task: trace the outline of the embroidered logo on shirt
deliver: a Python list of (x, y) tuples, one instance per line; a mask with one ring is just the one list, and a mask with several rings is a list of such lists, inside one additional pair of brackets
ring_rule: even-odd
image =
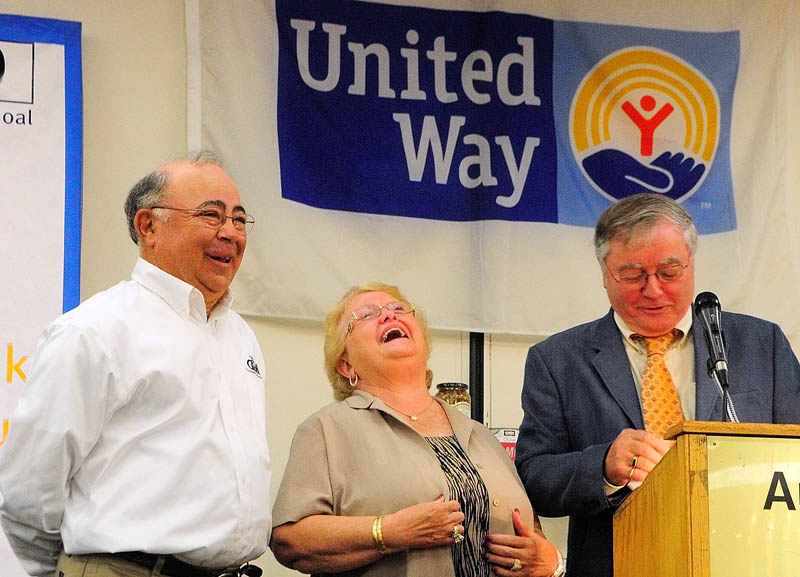
[(258, 366), (255, 360), (254, 360), (253, 356), (249, 356), (246, 362), (247, 367), (248, 371), (253, 373), (260, 377), (261, 377), (260, 371)]

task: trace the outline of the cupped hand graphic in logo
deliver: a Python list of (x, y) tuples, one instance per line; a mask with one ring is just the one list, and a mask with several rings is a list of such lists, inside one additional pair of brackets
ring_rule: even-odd
[(643, 192), (663, 193), (673, 199), (678, 200), (683, 198), (693, 191), (705, 172), (705, 165), (694, 161), (691, 157), (686, 157), (681, 153), (664, 152), (649, 164), (645, 164), (620, 150), (609, 148), (591, 154), (584, 158), (582, 166), (585, 172), (594, 184), (609, 195), (619, 199)]
[(719, 135), (719, 101), (713, 86), (699, 71), (675, 56), (650, 47), (631, 47), (613, 53), (596, 64), (585, 76), (574, 97), (570, 114), (570, 133), (574, 155), (584, 175), (598, 192), (612, 200), (619, 199), (642, 192), (662, 193), (676, 200), (683, 200), (695, 192), (702, 183), (713, 161)]

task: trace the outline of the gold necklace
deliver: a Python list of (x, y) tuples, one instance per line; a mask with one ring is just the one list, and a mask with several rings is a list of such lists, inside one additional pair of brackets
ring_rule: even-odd
[(391, 405), (385, 401), (384, 402), (387, 406), (391, 408), (397, 412), (403, 415), (411, 421), (417, 423), (419, 416), (423, 414), (431, 408), (435, 402), (434, 397), (430, 395), (430, 401), (425, 408), (418, 412), (414, 414), (409, 414), (399, 410)]

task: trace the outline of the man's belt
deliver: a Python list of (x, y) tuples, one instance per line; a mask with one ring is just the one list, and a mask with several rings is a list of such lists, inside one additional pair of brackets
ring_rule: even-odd
[(237, 568), (222, 570), (216, 570), (195, 566), (180, 560), (170, 555), (160, 555), (141, 552), (120, 552), (109, 555), (144, 567), (152, 571), (162, 561), (160, 572), (164, 577), (259, 577), (263, 574), (259, 567), (246, 563)]

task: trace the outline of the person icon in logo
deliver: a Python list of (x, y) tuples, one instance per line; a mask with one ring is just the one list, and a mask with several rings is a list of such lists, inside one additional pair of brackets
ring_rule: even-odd
[[(626, 100), (621, 107), (625, 114), (630, 118), (640, 131), (640, 151), (642, 156), (651, 156), (653, 153), (653, 136), (655, 131), (666, 119), (673, 112), (674, 108), (669, 102), (664, 104), (653, 116), (648, 119), (638, 111), (630, 101)], [(640, 101), (641, 108), (646, 112), (652, 111), (656, 107), (656, 102), (652, 95), (643, 95)]]

